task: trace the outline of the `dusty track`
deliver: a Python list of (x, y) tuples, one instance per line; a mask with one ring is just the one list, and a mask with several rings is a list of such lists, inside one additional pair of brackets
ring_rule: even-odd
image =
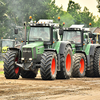
[(0, 75), (0, 100), (80, 100), (78, 99), (85, 100), (100, 100), (100, 78), (72, 78), (68, 80), (59, 80), (49, 81), (45, 81), (41, 79), (40, 75), (37, 76), (36, 79), (22, 79), (21, 76), (18, 80), (4, 79), (6, 78), (2, 75)]

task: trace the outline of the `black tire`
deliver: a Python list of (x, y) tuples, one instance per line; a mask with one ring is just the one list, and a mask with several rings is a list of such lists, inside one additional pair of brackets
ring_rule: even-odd
[(35, 70), (35, 72), (30, 71), (26, 71), (22, 69), (21, 68), (21, 73), (20, 74), (22, 78), (35, 78), (36, 77), (38, 73), (38, 69)]
[(84, 77), (85, 76), (86, 66), (86, 58), (84, 54), (80, 53), (77, 53), (73, 55), (73, 64), (72, 77)]
[(88, 69), (90, 70), (86, 69), (86, 76), (89, 77), (94, 77), (94, 73), (93, 66), (93, 57), (91, 55), (90, 60), (90, 69)]
[[(57, 74), (57, 79), (69, 79), (72, 73), (73, 62), (72, 57), (72, 50), (70, 46), (67, 46), (65, 49), (64, 54), (60, 55), (60, 65), (61, 71), (58, 71)], [(68, 60), (70, 61), (67, 61)]]
[(9, 51), (5, 54), (4, 61), (4, 72), (6, 79), (18, 79), (19, 77), (20, 72), (20, 68), (19, 67), (15, 65), (15, 61), (18, 61), (18, 52), (16, 51)]
[(57, 57), (55, 52), (53, 52), (47, 51), (49, 52), (45, 52), (42, 54), (41, 65), (40, 71), (42, 79), (45, 80), (54, 80), (56, 78), (57, 68)]
[(94, 56), (93, 67), (94, 73), (94, 77), (99, 77), (100, 75), (100, 48), (97, 48), (95, 51)]

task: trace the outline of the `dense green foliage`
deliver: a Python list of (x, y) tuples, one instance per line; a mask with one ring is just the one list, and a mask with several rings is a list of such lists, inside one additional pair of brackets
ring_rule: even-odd
[[(52, 19), (55, 21), (53, 22), (58, 22), (57, 17), (60, 16), (61, 18), (60, 24), (61, 23), (65, 22), (65, 27), (68, 27), (73, 24), (85, 24), (87, 28), (90, 21), (92, 23), (92, 27), (95, 27), (100, 26), (100, 18), (98, 18), (98, 20), (96, 22), (94, 21), (96, 17), (91, 13), (87, 7), (86, 8), (85, 6), (83, 11), (81, 11), (81, 6), (77, 3), (71, 0), (69, 0), (67, 11), (63, 11), (63, 6), (59, 7), (55, 5), (55, 0), (0, 0), (0, 39), (1, 37), (6, 38), (13, 38), (17, 37), (21, 38), (21, 35), (16, 36), (15, 34), (14, 36), (14, 28), (17, 26), (23, 26), (23, 23), (26, 22), (28, 23), (29, 21), (29, 16), (32, 16), (34, 21), (38, 21), (40, 19)], [(98, 8), (100, 8), (99, 5)], [(22, 32), (21, 30), (20, 32)]]

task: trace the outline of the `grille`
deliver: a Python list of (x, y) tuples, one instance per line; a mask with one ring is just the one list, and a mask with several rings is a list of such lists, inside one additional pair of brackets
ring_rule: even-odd
[(32, 58), (32, 49), (30, 48), (23, 48), (23, 58), (26, 58), (24, 59), (29, 60), (29, 58)]

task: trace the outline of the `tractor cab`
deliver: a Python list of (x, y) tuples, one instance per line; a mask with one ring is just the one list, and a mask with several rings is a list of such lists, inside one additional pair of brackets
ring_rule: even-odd
[(77, 50), (83, 50), (85, 45), (89, 43), (90, 42), (89, 37), (89, 30), (86, 29), (88, 28), (83, 28), (84, 25), (73, 25), (68, 28), (63, 28), (62, 42), (63, 41), (70, 41), (72, 45), (74, 45), (76, 49)]
[(1, 51), (2, 53), (6, 53), (9, 49), (10, 47), (14, 47), (15, 45), (15, 40), (11, 39), (1, 39), (0, 43), (1, 41), (0, 46), (1, 44), (0, 48), (1, 46)]
[(59, 24), (57, 23), (53, 23), (53, 20), (46, 20), (40, 19), (37, 23), (33, 23), (33, 21), (30, 22), (30, 30), (28, 34), (27, 33), (28, 37), (27, 39), (28, 41), (27, 40), (28, 44), (34, 42), (40, 41), (43, 42), (43, 43), (45, 47), (48, 46), (52, 45), (53, 43), (59, 40), (60, 40), (59, 31)]

